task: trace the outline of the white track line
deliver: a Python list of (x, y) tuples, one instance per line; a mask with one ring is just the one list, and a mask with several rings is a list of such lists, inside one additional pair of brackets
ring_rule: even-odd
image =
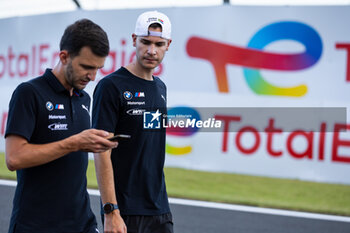
[(15, 187), (17, 184), (17, 182), (16, 181), (8, 180), (4, 180), (0, 179), (0, 185), (11, 186)]
[(194, 200), (179, 199), (175, 198), (169, 198), (169, 203), (175, 204), (193, 206), (211, 208), (240, 211), (257, 213), (284, 216), (296, 217), (314, 219), (322, 220), (337, 221), (346, 222), (350, 222), (350, 217), (338, 216), (332, 215), (320, 214), (304, 212), (284, 210), (268, 208), (255, 207), (239, 205), (219, 203), (202, 201)]
[[(202, 201), (195, 200), (191, 200), (175, 198), (169, 198), (169, 202), (172, 204), (201, 207), (218, 209), (239, 211), (274, 215), (296, 217), (322, 220), (335, 221), (346, 222), (350, 222), (350, 217), (321, 214), (312, 213), (295, 211), (283, 210), (268, 208), (254, 207), (239, 205), (227, 204)], [(16, 186), (17, 182), (16, 181), (2, 180), (0, 178), (0, 185), (12, 186)], [(100, 196), (100, 191), (93, 189), (88, 189), (88, 194), (95, 196)]]

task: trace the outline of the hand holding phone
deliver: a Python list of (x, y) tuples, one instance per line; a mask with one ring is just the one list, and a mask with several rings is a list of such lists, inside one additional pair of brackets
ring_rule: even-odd
[(130, 139), (131, 137), (130, 135), (122, 134), (117, 134), (110, 138), (107, 139), (111, 141), (116, 141), (120, 142), (121, 141)]

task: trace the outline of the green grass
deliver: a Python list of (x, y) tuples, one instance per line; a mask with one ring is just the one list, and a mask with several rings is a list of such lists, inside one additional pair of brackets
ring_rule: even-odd
[[(345, 185), (329, 184), (294, 180), (260, 177), (234, 174), (205, 172), (181, 169), (177, 168), (166, 168), (165, 172), (168, 194), (171, 197), (175, 197), (218, 202), (240, 204), (255, 206), (277, 208), (321, 213), (350, 216), (350, 185)], [(15, 179), (15, 172), (11, 172), (7, 170), (3, 154), (0, 154), (0, 178)], [(95, 176), (94, 162), (89, 160), (89, 165), (87, 173), (89, 188), (97, 188), (97, 182)]]
[(9, 179), (11, 180), (16, 179), (16, 172), (12, 172), (8, 170), (5, 162), (5, 158), (4, 153), (0, 153), (0, 178), (3, 179)]
[(264, 207), (268, 207), (286, 209), (333, 214), (350, 216), (350, 186), (292, 180), (240, 175), (235, 174), (203, 172), (173, 168), (166, 168), (167, 188), (169, 196), (228, 203), (232, 203)]

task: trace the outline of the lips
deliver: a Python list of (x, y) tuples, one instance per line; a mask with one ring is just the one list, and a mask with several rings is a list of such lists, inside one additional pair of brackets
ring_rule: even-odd
[(86, 86), (89, 82), (90, 81), (83, 80), (79, 82), (81, 83), (79, 84)]
[(146, 58), (145, 59), (146, 61), (151, 62), (156, 62), (157, 60), (158, 59)]

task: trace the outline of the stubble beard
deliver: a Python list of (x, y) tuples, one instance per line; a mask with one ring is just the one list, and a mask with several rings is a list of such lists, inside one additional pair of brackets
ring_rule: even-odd
[(65, 70), (66, 81), (72, 88), (81, 90), (82, 89), (84, 88), (79, 88), (78, 86), (74, 84), (74, 81), (76, 77), (75, 76), (71, 60), (67, 65), (66, 72)]

